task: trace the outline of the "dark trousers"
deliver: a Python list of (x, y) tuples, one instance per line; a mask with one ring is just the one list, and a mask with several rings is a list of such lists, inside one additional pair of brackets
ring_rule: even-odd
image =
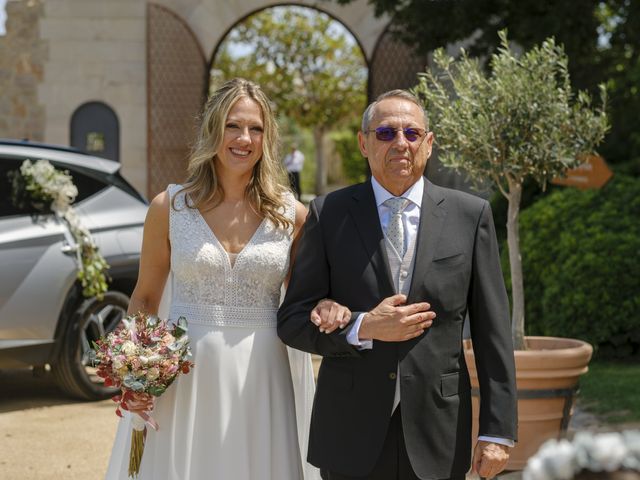
[(301, 195), (300, 178), (300, 172), (289, 172), (288, 174), (291, 187), (297, 198), (299, 200)]
[(400, 406), (398, 406), (392, 416), (387, 433), (382, 451), (373, 470), (369, 475), (362, 477), (356, 477), (346, 476), (321, 469), (321, 475), (324, 480), (419, 480), (412, 468), (409, 459), (406, 449), (403, 433)]

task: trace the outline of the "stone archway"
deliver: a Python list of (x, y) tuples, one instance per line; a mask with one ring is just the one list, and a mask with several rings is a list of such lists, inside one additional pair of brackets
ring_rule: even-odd
[[(228, 32), (246, 16), (266, 8), (284, 4), (257, 0), (249, 0), (231, 5), (223, 0), (159, 0), (147, 6), (147, 30), (148, 192), (150, 198), (164, 189), (167, 184), (184, 180), (189, 146), (193, 139), (195, 120), (202, 106), (208, 82), (209, 61)], [(312, 0), (286, 3), (321, 10), (340, 22), (352, 33), (362, 50), (369, 68), (368, 95), (370, 99), (387, 90), (412, 86), (411, 79), (416, 79), (416, 73), (424, 68), (425, 63), (416, 58), (406, 46), (396, 41), (387, 32), (388, 18), (374, 18), (373, 10), (365, 0), (359, 0), (346, 6), (341, 6), (334, 2), (323, 2), (320, 7)]]

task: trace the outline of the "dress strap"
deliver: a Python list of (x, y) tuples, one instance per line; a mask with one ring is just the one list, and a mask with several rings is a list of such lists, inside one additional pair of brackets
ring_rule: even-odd
[(172, 245), (179, 241), (178, 237), (189, 231), (194, 213), (192, 209), (187, 207), (186, 195), (183, 190), (184, 186), (177, 184), (171, 184), (166, 188), (170, 198), (169, 215), (169, 237)]
[(296, 210), (296, 205), (297, 201), (295, 197), (292, 192), (288, 191), (285, 194), (285, 216), (295, 224)]
[[(167, 191), (170, 197), (172, 206), (175, 205), (176, 209), (180, 210), (186, 206), (185, 195), (182, 191), (184, 187), (179, 184), (169, 184), (167, 187)], [(175, 201), (173, 200), (175, 196)]]

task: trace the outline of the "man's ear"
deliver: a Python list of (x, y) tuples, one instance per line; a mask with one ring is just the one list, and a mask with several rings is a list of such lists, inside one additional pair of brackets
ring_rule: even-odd
[(434, 138), (434, 133), (432, 132), (427, 132), (427, 136), (425, 140), (427, 144), (428, 149), (428, 153), (427, 158), (431, 158), (430, 157), (432, 153)]
[(363, 157), (368, 158), (367, 148), (365, 142), (365, 135), (362, 131), (358, 131), (358, 142), (360, 150), (363, 156)]

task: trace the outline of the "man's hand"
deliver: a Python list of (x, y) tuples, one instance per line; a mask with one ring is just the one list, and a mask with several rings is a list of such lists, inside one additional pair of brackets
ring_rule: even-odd
[(328, 334), (331, 333), (338, 328), (343, 328), (349, 323), (351, 316), (351, 311), (346, 307), (330, 299), (324, 299), (319, 301), (315, 308), (311, 311), (310, 320), (319, 327), (320, 331)]
[(476, 445), (473, 458), (472, 467), (473, 471), (483, 478), (491, 479), (503, 471), (509, 458), (510, 447), (495, 443), (479, 440)]
[(405, 341), (421, 335), (425, 330), (431, 326), (436, 315), (430, 308), (430, 303), (423, 302), (406, 305), (406, 295), (398, 294), (391, 297), (386, 298), (377, 306), (365, 315), (362, 321), (358, 335), (360, 339), (373, 339), (385, 341)]

